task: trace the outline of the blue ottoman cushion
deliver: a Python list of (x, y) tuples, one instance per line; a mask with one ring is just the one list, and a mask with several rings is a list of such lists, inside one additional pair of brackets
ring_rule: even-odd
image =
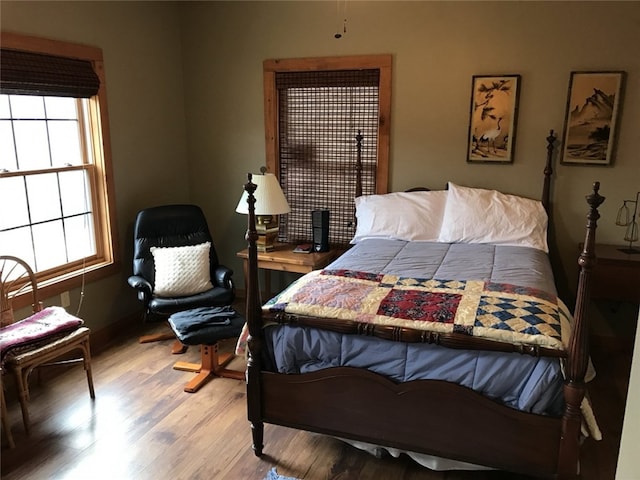
[(190, 345), (212, 345), (220, 340), (227, 339), (239, 336), (245, 323), (244, 317), (239, 314), (230, 306), (224, 307), (203, 307), (176, 313), (170, 316), (168, 321), (176, 336), (183, 344)]

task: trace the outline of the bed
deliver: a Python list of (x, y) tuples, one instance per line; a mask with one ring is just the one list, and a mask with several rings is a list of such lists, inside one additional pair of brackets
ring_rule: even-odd
[[(579, 446), (585, 435), (600, 436), (586, 393), (586, 383), (593, 373), (589, 363), (587, 311), (599, 204), (603, 201), (597, 181), (587, 199), (588, 209), (584, 248), (578, 260), (580, 270), (575, 307), (571, 312), (557, 296), (548, 255), (547, 224), (555, 135), (548, 135), (542, 201), (449, 183), (447, 191), (404, 193), (357, 197), (356, 204), (358, 225), (352, 248), (323, 270), (309, 273), (262, 306), (259, 295), (253, 185), (250, 178), (246, 185), (249, 207), (248, 227), (247, 334), (238, 344), (239, 353), (247, 345), (247, 403), (255, 455), (263, 455), (264, 422), (334, 436), (371, 451), (407, 452), (422, 464), (437, 469), (492, 468), (542, 477), (573, 478), (579, 473)], [(399, 215), (381, 215), (386, 209), (404, 212), (399, 225)], [(480, 212), (484, 222), (473, 222)]]

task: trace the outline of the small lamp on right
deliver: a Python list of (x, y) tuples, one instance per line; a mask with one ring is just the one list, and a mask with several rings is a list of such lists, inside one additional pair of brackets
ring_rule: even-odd
[[(619, 209), (616, 220), (616, 225), (621, 226), (625, 226), (627, 227), (624, 238), (625, 241), (629, 242), (628, 248), (621, 248), (620, 251), (629, 254), (635, 254), (640, 253), (640, 248), (634, 248), (633, 243), (639, 240), (638, 229), (637, 214), (640, 197), (640, 192), (637, 192), (635, 201), (633, 200), (623, 200), (623, 204)], [(634, 204), (633, 212), (631, 216), (628, 204)]]

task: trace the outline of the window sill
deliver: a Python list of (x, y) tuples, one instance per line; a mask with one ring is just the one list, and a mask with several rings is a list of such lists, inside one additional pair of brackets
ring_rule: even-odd
[[(82, 271), (78, 270), (49, 279), (38, 283), (38, 296), (40, 301), (50, 298), (75, 288), (79, 288), (84, 284), (114, 275), (120, 271), (120, 263), (108, 262), (96, 264), (86, 268)], [(29, 306), (32, 301), (32, 296), (30, 291), (26, 291), (12, 299), (13, 310)]]

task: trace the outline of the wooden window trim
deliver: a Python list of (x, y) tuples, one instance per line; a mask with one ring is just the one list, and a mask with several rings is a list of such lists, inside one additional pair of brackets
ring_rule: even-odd
[[(74, 288), (81, 287), (85, 282), (93, 281), (113, 275), (120, 270), (120, 258), (115, 202), (115, 189), (112, 171), (112, 160), (106, 89), (106, 82), (102, 52), (101, 48), (3, 31), (0, 35), (0, 43), (5, 48), (90, 60), (100, 80), (100, 85), (97, 95), (89, 100), (90, 116), (93, 125), (102, 135), (91, 135), (91, 146), (96, 174), (92, 175), (96, 193), (94, 207), (95, 216), (94, 221), (100, 223), (101, 236), (96, 238), (97, 242), (102, 244), (104, 254), (100, 257), (90, 258), (85, 262), (81, 261), (68, 264), (71, 268), (51, 273), (45, 277), (36, 275), (38, 279), (38, 288), (41, 298), (48, 298)], [(27, 306), (31, 297), (25, 292), (14, 299), (14, 308)]]
[(278, 129), (278, 95), (275, 79), (277, 72), (340, 70), (369, 69), (379, 69), (380, 73), (379, 94), (379, 117), (377, 150), (378, 154), (378, 162), (376, 170), (376, 194), (388, 193), (390, 136), (391, 92), (391, 76), (392, 56), (388, 54), (376, 55), (287, 59), (268, 59), (263, 62), (264, 99), (265, 125), (266, 165), (267, 171), (280, 177), (278, 157), (279, 146)]

